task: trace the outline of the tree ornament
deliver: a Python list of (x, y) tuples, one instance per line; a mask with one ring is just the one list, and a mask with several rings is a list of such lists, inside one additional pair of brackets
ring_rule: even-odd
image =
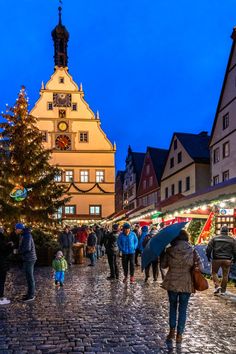
[(25, 199), (26, 199), (28, 192), (28, 190), (22, 186), (21, 186), (17, 184), (13, 189), (10, 194), (10, 197), (14, 199), (15, 201), (19, 202), (24, 200)]

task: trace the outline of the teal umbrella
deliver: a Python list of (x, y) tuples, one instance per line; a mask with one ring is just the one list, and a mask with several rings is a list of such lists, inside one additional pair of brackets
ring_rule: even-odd
[(143, 251), (142, 256), (142, 270), (143, 270), (153, 261), (160, 255), (167, 245), (175, 239), (179, 234), (181, 229), (182, 229), (186, 226), (187, 222), (182, 222), (180, 223), (176, 223), (166, 227), (160, 230), (154, 237), (150, 239)]

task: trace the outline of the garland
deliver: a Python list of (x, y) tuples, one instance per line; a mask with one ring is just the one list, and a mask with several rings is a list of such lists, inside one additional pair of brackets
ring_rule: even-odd
[(94, 189), (96, 187), (98, 187), (99, 190), (104, 193), (110, 193), (106, 191), (96, 182), (90, 189), (84, 190), (83, 190), (77, 187), (73, 181), (69, 186), (67, 190), (66, 189), (65, 193), (69, 192), (69, 190), (70, 190), (72, 186), (79, 192), (83, 193), (87, 193)]

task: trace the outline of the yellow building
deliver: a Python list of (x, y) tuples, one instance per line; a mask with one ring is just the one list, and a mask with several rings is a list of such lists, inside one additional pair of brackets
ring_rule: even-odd
[(67, 184), (71, 198), (70, 202), (59, 212), (65, 220), (82, 223), (105, 218), (114, 212), (115, 180), (115, 164), (114, 160), (116, 147), (110, 142), (101, 128), (99, 116), (94, 114), (85, 100), (82, 85), (79, 88), (68, 72), (68, 66), (67, 45), (69, 38), (69, 34), (66, 29), (62, 24), (61, 17), (61, 8), (59, 8), (59, 23), (53, 31), (55, 71), (46, 85), (42, 84), (39, 98), (30, 114), (38, 119), (38, 128), (44, 133), (45, 147), (53, 149), (52, 158), (52, 164), (57, 165), (61, 168), (62, 174), (58, 177), (57, 181)]

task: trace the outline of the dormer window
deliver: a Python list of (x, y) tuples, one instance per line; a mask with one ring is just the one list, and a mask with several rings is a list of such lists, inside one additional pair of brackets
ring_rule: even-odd
[(174, 158), (173, 156), (170, 160), (170, 168), (173, 168), (174, 166)]
[(53, 102), (48, 102), (47, 105), (47, 109), (49, 110), (53, 110)]
[(77, 111), (77, 103), (72, 103), (72, 111)]
[(177, 145), (177, 139), (175, 139), (174, 142), (174, 150), (176, 150), (178, 146)]
[(64, 84), (64, 77), (59, 77), (59, 82), (60, 84)]
[(229, 113), (228, 113), (224, 115), (223, 118), (223, 130), (224, 130), (229, 127)]

